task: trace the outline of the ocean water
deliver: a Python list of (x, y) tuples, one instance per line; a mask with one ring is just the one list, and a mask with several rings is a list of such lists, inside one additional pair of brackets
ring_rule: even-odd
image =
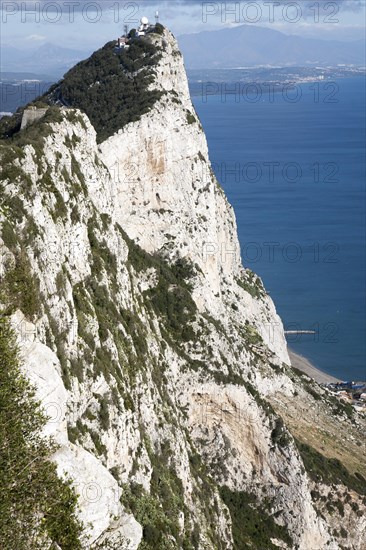
[(366, 380), (366, 236), (365, 213), (366, 206), (365, 181), (365, 81), (361, 78), (348, 78), (331, 83), (299, 84), (286, 95), (280, 92), (272, 94), (265, 88), (248, 89), (235, 95), (197, 96), (192, 99), (207, 136), (211, 161), (217, 176), (235, 210), (243, 263), (261, 276), (267, 290), (272, 297), (287, 330), (315, 330), (317, 334), (288, 336), (288, 343), (292, 349), (310, 359), (313, 364), (328, 373), (343, 379)]

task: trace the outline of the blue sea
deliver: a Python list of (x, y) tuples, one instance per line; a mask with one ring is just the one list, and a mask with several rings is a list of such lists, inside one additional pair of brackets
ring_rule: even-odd
[(332, 375), (349, 380), (366, 380), (366, 312), (365, 137), (365, 81), (356, 77), (330, 83), (324, 82), (299, 84), (291, 91), (272, 94), (268, 89), (254, 89), (231, 95), (222, 94), (207, 97), (197, 96), (192, 99), (207, 136), (211, 161), (217, 176), (235, 210), (243, 263), (260, 275), (273, 300), (287, 330), (315, 330), (317, 334), (288, 336), (289, 347), (307, 357), (315, 366)]

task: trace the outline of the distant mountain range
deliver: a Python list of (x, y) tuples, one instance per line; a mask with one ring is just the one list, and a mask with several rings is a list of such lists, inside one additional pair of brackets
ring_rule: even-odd
[[(289, 66), (336, 66), (340, 64), (361, 66), (365, 66), (365, 40), (358, 40), (353, 42), (311, 39), (293, 35), (287, 35), (272, 29), (248, 25), (214, 31), (206, 31), (194, 34), (187, 34), (179, 36), (179, 43), (188, 69), (235, 68), (239, 67), (276, 66), (284, 67)], [(79, 61), (88, 58), (92, 51), (87, 50), (83, 51), (66, 48), (50, 43), (46, 43), (35, 49), (19, 49), (10, 45), (2, 45), (1, 50), (1, 72), (24, 72), (47, 76), (47, 80), (58, 79)]]
[(287, 35), (275, 30), (268, 28), (246, 25), (214, 31), (206, 31), (194, 34), (187, 34), (179, 36), (179, 43), (188, 69), (249, 67), (258, 66), (335, 66), (339, 64), (365, 66), (365, 40), (359, 40), (352, 42), (346, 42), (306, 38), (295, 35)]
[(63, 74), (81, 60), (86, 58), (90, 55), (91, 51), (81, 51), (62, 47), (50, 43), (46, 43), (34, 50), (24, 49), (20, 50), (12, 46), (7, 45), (1, 46), (1, 73), (6, 72), (25, 72), (41, 74), (53, 77), (57, 79), (63, 76)]

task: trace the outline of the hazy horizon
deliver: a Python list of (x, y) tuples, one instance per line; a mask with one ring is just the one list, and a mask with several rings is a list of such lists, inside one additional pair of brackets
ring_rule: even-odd
[(21, 48), (33, 49), (48, 42), (80, 51), (88, 51), (96, 48), (121, 34), (125, 23), (131, 28), (137, 25), (143, 15), (147, 15), (150, 20), (154, 20), (155, 12), (159, 11), (161, 22), (165, 25), (177, 36), (185, 34), (231, 27), (244, 24), (268, 28), (305, 37), (347, 41), (365, 39), (365, 27), (366, 13), (365, 0), (337, 0), (333, 2), (322, 0), (314, 3), (306, 0), (297, 0), (299, 2), (258, 0), (254, 2), (200, 2), (196, 0), (179, 0), (174, 2), (149, 0), (127, 3), (121, 0), (111, 3), (104, 1), (90, 3), (84, 0), (73, 3), (59, 0), (51, 3), (44, 0), (37, 2), (1, 2), (1, 44)]

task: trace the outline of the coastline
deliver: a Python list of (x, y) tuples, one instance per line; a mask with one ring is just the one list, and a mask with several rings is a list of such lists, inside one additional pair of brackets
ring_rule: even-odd
[(315, 380), (318, 383), (322, 384), (327, 383), (340, 382), (341, 380), (330, 375), (318, 369), (314, 366), (304, 357), (294, 352), (288, 348), (288, 351), (292, 366), (298, 369)]

